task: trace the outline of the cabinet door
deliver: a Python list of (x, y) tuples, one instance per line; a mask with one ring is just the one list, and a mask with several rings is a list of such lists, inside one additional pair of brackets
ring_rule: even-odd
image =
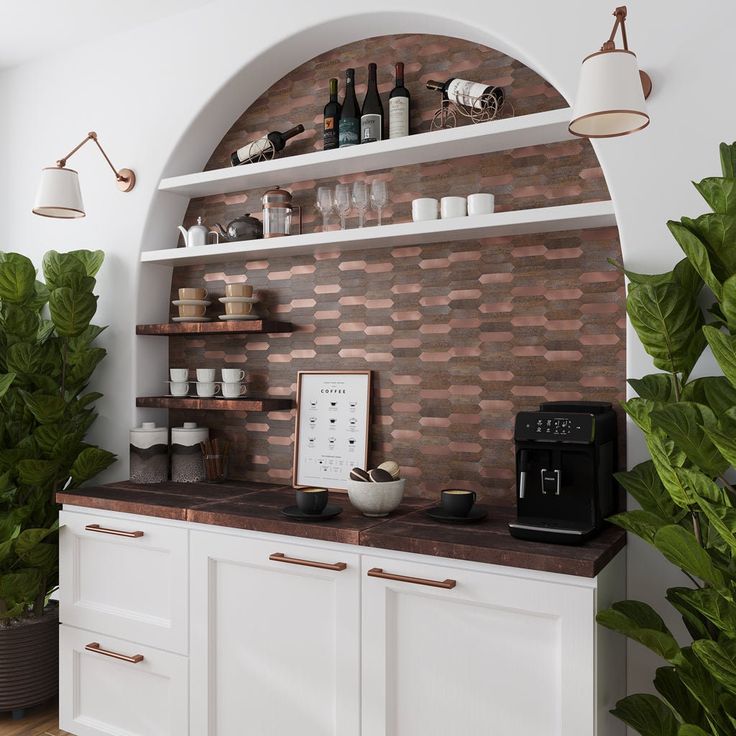
[(61, 625), (60, 630), (60, 670), (59, 725), (62, 730), (81, 736), (186, 736), (188, 729), (187, 697), (188, 693), (187, 661), (185, 657), (127, 641)]
[(187, 652), (187, 611), (188, 593), (187, 557), (188, 531), (183, 528), (129, 518), (63, 511), (60, 516), (60, 618), (62, 623), (142, 643), (183, 654)]
[(249, 539), (217, 533), (193, 532), (190, 539), (191, 561), (191, 731), (198, 736), (241, 736), (246, 733), (261, 736), (355, 736), (359, 735), (360, 641), (360, 580), (358, 556), (335, 550)]
[[(517, 736), (591, 736), (596, 733), (594, 719), (594, 593), (593, 589), (431, 564), (363, 557), (363, 733), (367, 736), (428, 736), (506, 734)], [(403, 581), (372, 575), (395, 575), (411, 578)], [(435, 587), (429, 583), (439, 583), (447, 587)]]

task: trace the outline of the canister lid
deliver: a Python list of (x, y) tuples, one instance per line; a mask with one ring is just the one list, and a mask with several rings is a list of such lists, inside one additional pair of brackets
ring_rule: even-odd
[(141, 449), (146, 449), (159, 444), (167, 445), (168, 441), (168, 428), (158, 426), (153, 422), (143, 422), (140, 427), (137, 427), (130, 430), (130, 444)]
[(184, 422), (182, 426), (172, 428), (172, 444), (189, 446), (194, 445), (209, 438), (209, 429), (205, 427), (200, 427), (194, 422)]
[(292, 196), (290, 192), (279, 187), (265, 192), (262, 198), (262, 204), (267, 205), (286, 206), (291, 205), (292, 200)]

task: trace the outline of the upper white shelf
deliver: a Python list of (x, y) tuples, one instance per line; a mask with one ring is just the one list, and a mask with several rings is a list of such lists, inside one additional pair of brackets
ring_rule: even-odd
[(612, 201), (596, 202), (509, 211), (479, 216), (386, 225), (334, 231), (310, 233), (285, 237), (225, 243), (186, 248), (172, 248), (141, 252), (141, 262), (173, 266), (207, 264), (235, 259), (254, 260), (265, 258), (331, 252), (366, 251), (372, 249), (505, 236), (534, 233), (606, 227), (617, 225)]
[(334, 150), (321, 151), (258, 163), (166, 178), (160, 182), (159, 189), (192, 198), (279, 185), (286, 186), (292, 183), (416, 164), (563, 141), (574, 138), (567, 130), (571, 114), (570, 108), (555, 110), (420, 134)]

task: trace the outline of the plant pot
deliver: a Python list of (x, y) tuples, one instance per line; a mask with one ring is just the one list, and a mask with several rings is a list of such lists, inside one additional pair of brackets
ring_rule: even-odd
[(58, 609), (55, 605), (48, 608), (43, 617), (24, 619), (7, 627), (0, 625), (0, 711), (21, 710), (43, 703), (58, 693), (58, 662), (59, 630)]

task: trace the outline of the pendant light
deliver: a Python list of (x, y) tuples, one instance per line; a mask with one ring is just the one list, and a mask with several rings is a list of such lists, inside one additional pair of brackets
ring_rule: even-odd
[(68, 219), (84, 217), (85, 213), (77, 171), (66, 167), (66, 161), (86, 143), (90, 140), (94, 141), (115, 175), (119, 189), (124, 192), (129, 192), (134, 188), (136, 179), (133, 171), (126, 168), (116, 170), (98, 140), (96, 132), (90, 132), (85, 139), (64, 157), (58, 161), (55, 167), (44, 168), (32, 212), (38, 215), (55, 218)]
[[(627, 7), (621, 5), (613, 13), (616, 19), (610, 37), (599, 50), (583, 59), (578, 88), (569, 130), (573, 135), (589, 138), (599, 138), (619, 136), (638, 131), (646, 127), (650, 121), (645, 102), (652, 89), (651, 78), (644, 72), (639, 70), (636, 56), (628, 47), (626, 28)], [(613, 40), (620, 26), (624, 48), (617, 49)]]

